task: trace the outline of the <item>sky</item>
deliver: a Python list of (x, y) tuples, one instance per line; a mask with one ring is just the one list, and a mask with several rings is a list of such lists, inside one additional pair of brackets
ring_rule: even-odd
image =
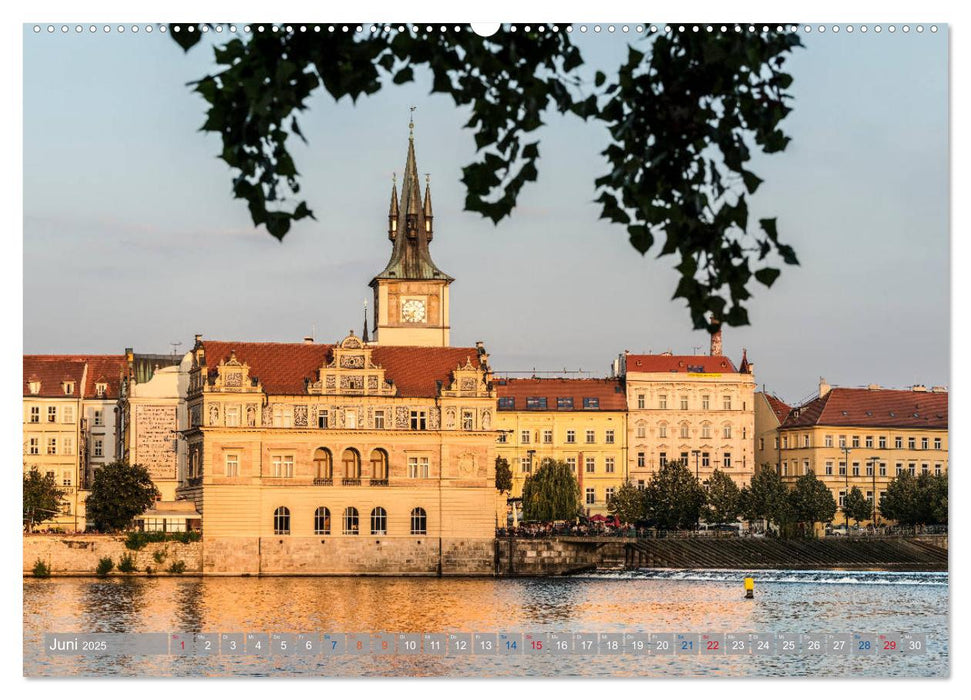
[[(392, 172), (404, 169), (410, 105), (414, 105), (418, 171), (431, 173), (436, 230), (431, 252), (438, 266), (456, 279), (451, 291), (452, 345), (484, 341), (496, 372), (579, 370), (603, 377), (619, 352), (707, 352), (708, 334), (693, 330), (684, 302), (670, 300), (677, 280), (674, 257), (641, 256), (629, 245), (624, 228), (599, 220), (593, 180), (604, 172), (605, 132), (577, 118), (550, 113), (540, 136), (539, 180), (525, 187), (513, 216), (497, 225), (463, 210), (461, 170), (475, 155), (472, 133), (462, 127), (471, 114), (441, 95), (429, 96), (430, 77), (352, 102), (317, 94), (299, 120), (310, 145), (292, 147), (305, 195), (318, 220), (299, 222), (282, 243), (252, 226), (244, 203), (231, 199), (231, 172), (218, 158), (219, 140), (200, 131), (206, 104), (185, 85), (213, 70), (210, 43), (184, 54), (169, 37), (154, 33), (36, 33), (24, 27), (23, 344), (24, 353), (98, 353), (186, 351), (197, 332), (210, 339), (295, 342), (312, 333), (319, 342), (336, 342), (352, 328), (359, 333), (369, 280), (383, 268), (391, 251), (385, 228)], [(738, 363), (745, 347), (760, 385), (793, 404), (814, 396), (820, 377), (837, 386), (949, 385), (948, 28), (935, 33), (812, 33), (789, 59), (795, 109), (783, 124), (792, 141), (785, 153), (756, 157), (752, 169), (765, 181), (750, 203), (751, 219), (776, 215), (781, 239), (795, 248), (802, 265), (785, 267), (772, 289), (756, 286), (748, 306), (751, 326), (724, 329), (724, 351)], [(575, 34), (589, 72), (618, 66), (635, 34)]]

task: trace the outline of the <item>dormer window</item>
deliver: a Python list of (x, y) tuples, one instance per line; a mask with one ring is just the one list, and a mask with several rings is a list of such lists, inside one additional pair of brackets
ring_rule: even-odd
[(74, 395), (74, 382), (64, 382), (63, 384), (64, 394), (67, 395)]
[(96, 397), (102, 398), (106, 395), (107, 391), (107, 384), (100, 382), (96, 384)]
[(29, 381), (29, 390), (30, 394), (35, 395), (39, 394), (40, 388), (40, 381)]

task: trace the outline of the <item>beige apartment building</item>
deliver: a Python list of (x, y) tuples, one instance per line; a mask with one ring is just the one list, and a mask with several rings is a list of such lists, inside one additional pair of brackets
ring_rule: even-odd
[(675, 355), (668, 353), (645, 355), (625, 353), (618, 358), (617, 372), (625, 381), (628, 415), (628, 469), (631, 481), (642, 488), (662, 464), (672, 460), (681, 460), (704, 482), (716, 468), (726, 472), (741, 486), (750, 481), (755, 469), (754, 440), (755, 385), (754, 370), (745, 353), (738, 369), (721, 351), (721, 336), (719, 331), (713, 335), (710, 355)]
[(755, 436), (754, 452), (755, 456), (755, 474), (767, 467), (774, 469), (777, 473), (781, 473), (780, 443), (778, 430), (789, 414), (791, 407), (774, 395), (764, 392), (756, 392), (754, 414)]
[(828, 486), (840, 507), (846, 493), (856, 485), (866, 497), (878, 504), (892, 478), (905, 471), (915, 476), (923, 473), (946, 474), (948, 467), (948, 394), (945, 387), (928, 388), (918, 385), (908, 390), (891, 390), (872, 385), (867, 388), (831, 387), (821, 380), (818, 398), (792, 409), (778, 430), (781, 475), (790, 483), (810, 470)]
[(547, 458), (568, 463), (577, 478), (583, 505), (588, 516), (608, 513), (608, 501), (627, 479), (627, 452), (626, 399), (620, 379), (509, 378), (496, 380), (497, 400), (496, 426), (499, 430), (497, 454), (509, 462), (513, 478), (512, 498), (520, 498), (525, 480)]

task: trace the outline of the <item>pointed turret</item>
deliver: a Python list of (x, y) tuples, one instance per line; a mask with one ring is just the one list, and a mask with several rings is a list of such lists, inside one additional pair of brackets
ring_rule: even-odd
[(430, 189), (430, 175), (426, 173), (426, 182), (423, 209), (423, 213), (425, 220), (425, 228), (428, 240), (431, 241), (433, 236), (433, 227), (432, 223), (433, 219), (431, 198)]
[(397, 232), (397, 226), (399, 214), (398, 198), (396, 186), (396, 173), (393, 173), (393, 181), (389, 213), (388, 234), (391, 241), (395, 240)]
[(367, 316), (367, 302), (365, 299), (364, 304), (364, 312), (362, 340), (365, 343), (369, 343), (368, 321)]

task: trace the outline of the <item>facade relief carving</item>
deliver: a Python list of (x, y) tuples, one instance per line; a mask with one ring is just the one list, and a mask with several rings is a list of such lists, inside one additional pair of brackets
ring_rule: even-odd
[(294, 408), (294, 427), (308, 427), (308, 407), (305, 405), (296, 405)]
[(257, 406), (254, 404), (248, 404), (246, 408), (246, 425), (249, 427), (256, 427), (256, 422)]

